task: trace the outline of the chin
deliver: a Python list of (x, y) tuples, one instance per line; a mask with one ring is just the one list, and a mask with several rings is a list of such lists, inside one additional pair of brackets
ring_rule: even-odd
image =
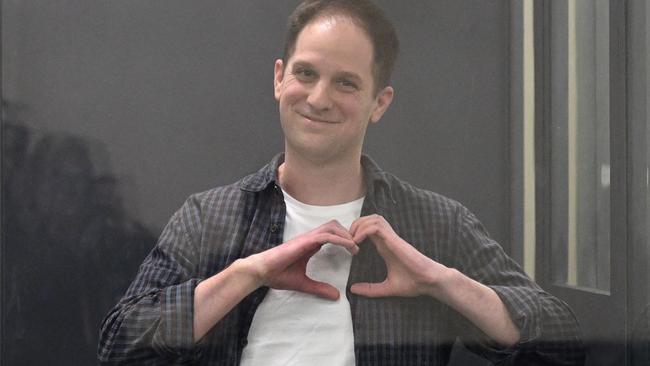
[(329, 144), (323, 144), (323, 141), (314, 141), (314, 139), (305, 139), (298, 141), (288, 141), (285, 145), (286, 152), (293, 155), (307, 158), (311, 161), (316, 160), (327, 160), (333, 155), (333, 150)]

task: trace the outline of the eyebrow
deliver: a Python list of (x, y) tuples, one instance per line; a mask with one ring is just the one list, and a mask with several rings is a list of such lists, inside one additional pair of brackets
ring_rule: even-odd
[(359, 82), (362, 82), (362, 78), (357, 74), (356, 73), (348, 72), (342, 71), (344, 72), (340, 72), (336, 73), (337, 77), (342, 78), (347, 78), (354, 79)]
[(304, 67), (313, 68), (313, 65), (308, 62), (304, 61), (295, 61), (292, 66), (292, 70), (296, 68), (297, 67)]

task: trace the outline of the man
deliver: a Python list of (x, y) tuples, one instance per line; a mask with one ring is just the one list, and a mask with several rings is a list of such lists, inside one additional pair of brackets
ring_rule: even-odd
[(376, 6), (365, 0), (304, 0), (290, 16), (284, 58), (275, 62), (274, 81), (286, 149), (261, 170), (231, 185), (193, 195), (171, 220), (125, 296), (103, 322), (99, 353), (101, 361), (162, 364), (179, 363), (246, 365), (446, 365), (452, 344), (458, 335), (469, 348), (491, 360), (523, 364), (581, 364), (583, 357), (576, 321), (567, 306), (535, 285), (486, 233), (476, 218), (457, 202), (414, 187), (379, 169), (361, 150), (368, 123), (377, 123), (392, 101), (394, 93), (388, 82), (399, 44), (393, 28)]

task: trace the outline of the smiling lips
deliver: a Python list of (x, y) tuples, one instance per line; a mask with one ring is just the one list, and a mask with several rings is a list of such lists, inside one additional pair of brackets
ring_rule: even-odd
[(331, 124), (338, 123), (334, 121), (324, 120), (313, 116), (298, 112), (298, 113), (300, 116), (313, 122), (320, 123), (326, 123)]

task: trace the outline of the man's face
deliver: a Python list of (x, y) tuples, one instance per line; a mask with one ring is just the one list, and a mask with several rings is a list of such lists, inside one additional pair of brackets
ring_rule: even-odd
[(373, 61), (373, 47), (366, 33), (345, 16), (319, 17), (306, 26), (300, 33), (297, 39), (294, 52), (284, 65), (282, 60), (277, 60), (275, 66), (275, 97), (278, 101), (287, 154), (295, 153), (312, 161), (324, 162), (353, 157), (360, 152), (368, 123), (378, 121), (392, 100), (393, 88), (387, 87), (375, 94), (372, 71)]

